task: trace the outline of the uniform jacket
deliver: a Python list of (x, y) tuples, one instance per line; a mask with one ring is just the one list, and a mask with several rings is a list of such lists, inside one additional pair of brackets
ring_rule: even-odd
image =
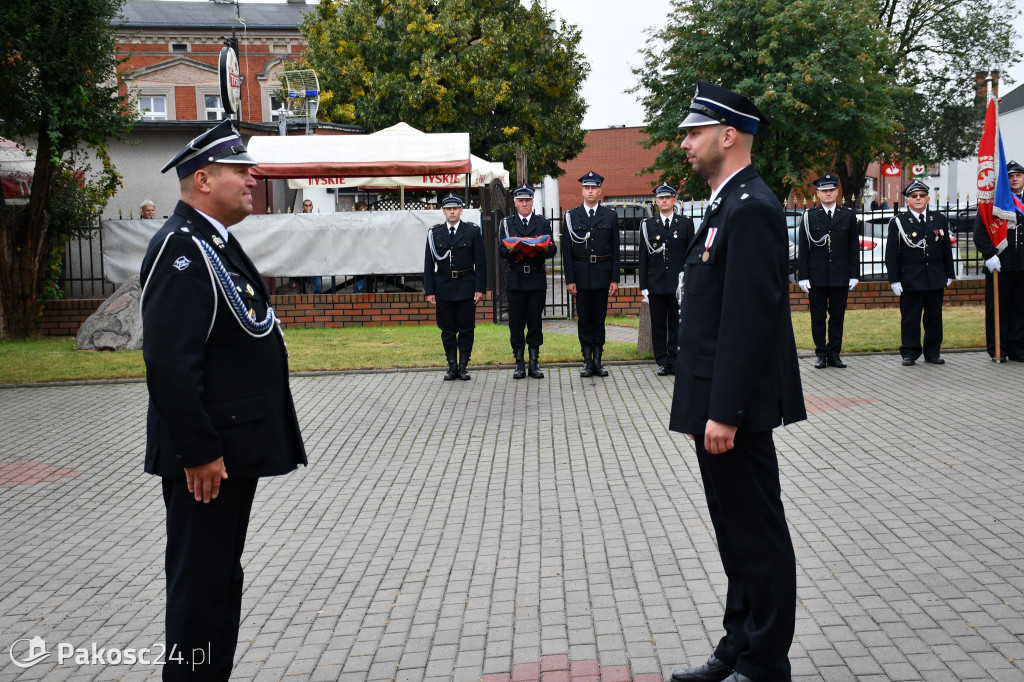
[[(901, 212), (889, 222), (885, 258), (888, 279), (890, 283), (901, 282), (904, 291), (920, 291), (944, 289), (948, 279), (955, 279), (955, 272), (949, 231), (945, 215), (926, 209), (924, 226), (908, 211)], [(923, 239), (925, 248), (911, 248), (901, 239), (897, 224), (897, 218), (911, 243), (918, 243)]]
[[(550, 223), (545, 217), (534, 214), (529, 217), (528, 225), (524, 227), (521, 216), (514, 214), (503, 219), (500, 225), (498, 237), (499, 241), (498, 248), (499, 256), (509, 262), (506, 277), (506, 288), (510, 290), (545, 290), (547, 286), (547, 274), (544, 265), (544, 260), (553, 258), (557, 251), (557, 247), (553, 241), (549, 249), (542, 254), (536, 254), (529, 258), (522, 258), (520, 253), (511, 253), (501, 240), (507, 236), (514, 237), (539, 237), (543, 235), (553, 236)], [(527, 274), (523, 272), (523, 265), (531, 267), (531, 272)]]
[[(659, 213), (658, 217), (643, 219), (639, 235), (639, 288), (648, 290), (650, 294), (675, 294), (678, 284), (678, 275), (683, 269), (684, 255), (695, 230), (694, 223), (689, 217), (674, 214), (667, 230)], [(651, 254), (651, 249), (657, 250), (663, 246), (664, 250)]]
[(265, 318), (270, 295), (260, 275), (232, 235), (226, 244), (206, 219), (185, 202), (178, 202), (173, 214), (151, 240), (141, 269), (143, 340), (149, 398), (145, 470), (149, 473), (183, 480), (185, 467), (194, 467), (223, 457), (229, 478), (245, 478), (286, 473), (307, 462), (290, 389), (285, 346), (278, 326), (257, 339), (242, 327), (215, 281), (193, 236), (212, 245), (228, 271), (247, 308), (252, 310), (257, 321)]
[(788, 265), (788, 237), (781, 204), (750, 165), (731, 178), (711, 206), (686, 252), (675, 383), (670, 422), (671, 430), (693, 434), (703, 434), (708, 419), (736, 426), (740, 432), (759, 432), (806, 418), (789, 305)]
[[(611, 282), (618, 282), (620, 255), (618, 222), (615, 211), (601, 204), (596, 207), (594, 219), (590, 218), (584, 204), (567, 211), (563, 217), (561, 235), (563, 270), (566, 284), (575, 283), (579, 289), (607, 289)], [(580, 238), (590, 235), (577, 244), (569, 231), (569, 221), (573, 232)], [(591, 257), (603, 257), (608, 255), (612, 258), (590, 263)]]
[[(806, 210), (802, 217), (797, 230), (798, 258), (798, 279), (810, 281), (811, 286), (832, 287), (847, 287), (850, 279), (860, 279), (860, 245), (861, 227), (853, 209), (836, 205), (831, 221), (822, 205)], [(811, 236), (817, 243), (826, 242), (821, 245), (812, 244), (807, 235), (807, 227)]]
[[(433, 240), (434, 248), (439, 256), (448, 255), (439, 261), (435, 261), (429, 238), (425, 248), (424, 275), (424, 291), (426, 295), (435, 295), (439, 301), (454, 301), (472, 299), (475, 292), (485, 292), (487, 271), (486, 254), (481, 230), (476, 224), (460, 221), (453, 241), (446, 223), (435, 225), (430, 230)], [(471, 270), (474, 272), (454, 276), (449, 273)]]
[[(1016, 213), (1017, 219), (1016, 226), (1009, 226), (1007, 233), (1007, 245), (1002, 252), (998, 254), (1001, 264), (1001, 272), (1017, 272), (1024, 271), (1024, 246), (1021, 242), (1020, 234), (1024, 227), (1024, 214), (1019, 209)], [(979, 216), (976, 217), (974, 229), (974, 238), (975, 244), (982, 256), (983, 260), (987, 260), (997, 254), (987, 230), (984, 226)]]

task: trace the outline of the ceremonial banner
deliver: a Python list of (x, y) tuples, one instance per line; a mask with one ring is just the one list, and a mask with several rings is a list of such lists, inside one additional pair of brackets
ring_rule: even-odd
[(1016, 209), (1010, 189), (1001, 136), (999, 131), (995, 99), (990, 97), (988, 104), (983, 132), (979, 145), (977, 186), (978, 192), (978, 215), (988, 232), (992, 243), (1000, 253), (1007, 245), (1007, 223), (1016, 223)]

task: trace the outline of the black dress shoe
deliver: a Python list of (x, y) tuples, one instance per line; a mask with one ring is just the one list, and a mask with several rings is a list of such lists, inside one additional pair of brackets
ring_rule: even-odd
[(827, 361), (829, 366), (837, 368), (846, 368), (847, 366), (841, 359), (838, 354), (828, 357)]
[(673, 672), (670, 678), (670, 682), (721, 682), (733, 674), (732, 666), (721, 661), (712, 655), (705, 664), (692, 668), (684, 669), (680, 669)]
[(667, 365), (660, 365), (657, 371), (657, 376), (667, 376), (671, 373)]
[(911, 366), (915, 364), (915, 359), (909, 356), (904, 356), (902, 359), (902, 366)]
[(819, 369), (823, 369), (827, 367), (827, 358), (824, 356), (818, 356), (814, 365), (814, 368)]
[(938, 356), (933, 358), (925, 358), (925, 363), (939, 365), (945, 364), (945, 360)]

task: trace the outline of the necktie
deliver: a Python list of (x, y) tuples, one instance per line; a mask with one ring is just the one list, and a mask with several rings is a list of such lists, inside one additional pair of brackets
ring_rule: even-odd
[(664, 218), (663, 220), (664, 226), (666, 230), (669, 229), (670, 224), (672, 219), (668, 218)]
[(589, 209), (589, 216), (591, 219), (593, 218), (595, 213), (594, 209)]
[(455, 235), (455, 231), (456, 231), (454, 226), (449, 226), (450, 238), (454, 240)]
[(527, 217), (523, 217), (522, 220), (524, 230), (525, 229), (528, 227), (528, 219)]
[(833, 216), (833, 212), (830, 210), (827, 211), (828, 219), (831, 220)]

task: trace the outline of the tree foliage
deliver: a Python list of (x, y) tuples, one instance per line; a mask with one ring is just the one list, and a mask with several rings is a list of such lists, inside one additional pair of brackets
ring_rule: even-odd
[(0, 241), (0, 337), (22, 338), (35, 333), (42, 294), (57, 281), (54, 270), (68, 239), (87, 230), (121, 181), (107, 153), (108, 138), (122, 138), (133, 123), (126, 97), (117, 95), (115, 41), (111, 26), (124, 0), (5, 0), (0, 5), (0, 91), (0, 134), (37, 150), (29, 200), (25, 205), (0, 205), (3, 235)]
[(896, 101), (901, 128), (893, 141), (897, 157), (907, 161), (929, 163), (965, 158), (975, 153), (980, 136), (984, 112), (977, 107), (975, 99), (975, 80), (978, 73), (986, 73), (993, 67), (1008, 67), (1020, 60), (1019, 38), (1012, 26), (1017, 12), (1013, 0), (875, 0), (875, 8), (881, 28), (889, 36), (893, 57), (885, 69), (886, 76), (902, 87)]
[(669, 143), (654, 165), (666, 180), (681, 182), (691, 194), (707, 196), (706, 182), (694, 175), (677, 144), (683, 138), (677, 124), (685, 118), (698, 79), (718, 84), (749, 96), (772, 123), (759, 129), (754, 149), (757, 170), (781, 200), (806, 182), (808, 174), (831, 170), (841, 156), (880, 148), (894, 131), (893, 84), (881, 74), (889, 59), (887, 40), (877, 27), (870, 0), (853, 0), (849, 2), (805, 0), (676, 0), (668, 29), (652, 35), (663, 40), (643, 50), (644, 65), (634, 70), (647, 94), (644, 99), (650, 145)]
[(587, 108), (578, 91), (589, 70), (578, 50), (580, 31), (564, 22), (555, 28), (551, 14), (544, 11), (536, 0), (528, 8), (516, 0), (323, 0), (300, 26), (308, 44), (303, 60), (319, 74), (322, 92), (320, 116), (333, 122), (358, 124), (377, 130), (402, 121), (427, 132), (469, 132), (473, 153), (513, 168), (518, 144), (526, 148), (530, 178), (561, 174), (558, 162), (575, 157), (583, 148), (582, 118)]

